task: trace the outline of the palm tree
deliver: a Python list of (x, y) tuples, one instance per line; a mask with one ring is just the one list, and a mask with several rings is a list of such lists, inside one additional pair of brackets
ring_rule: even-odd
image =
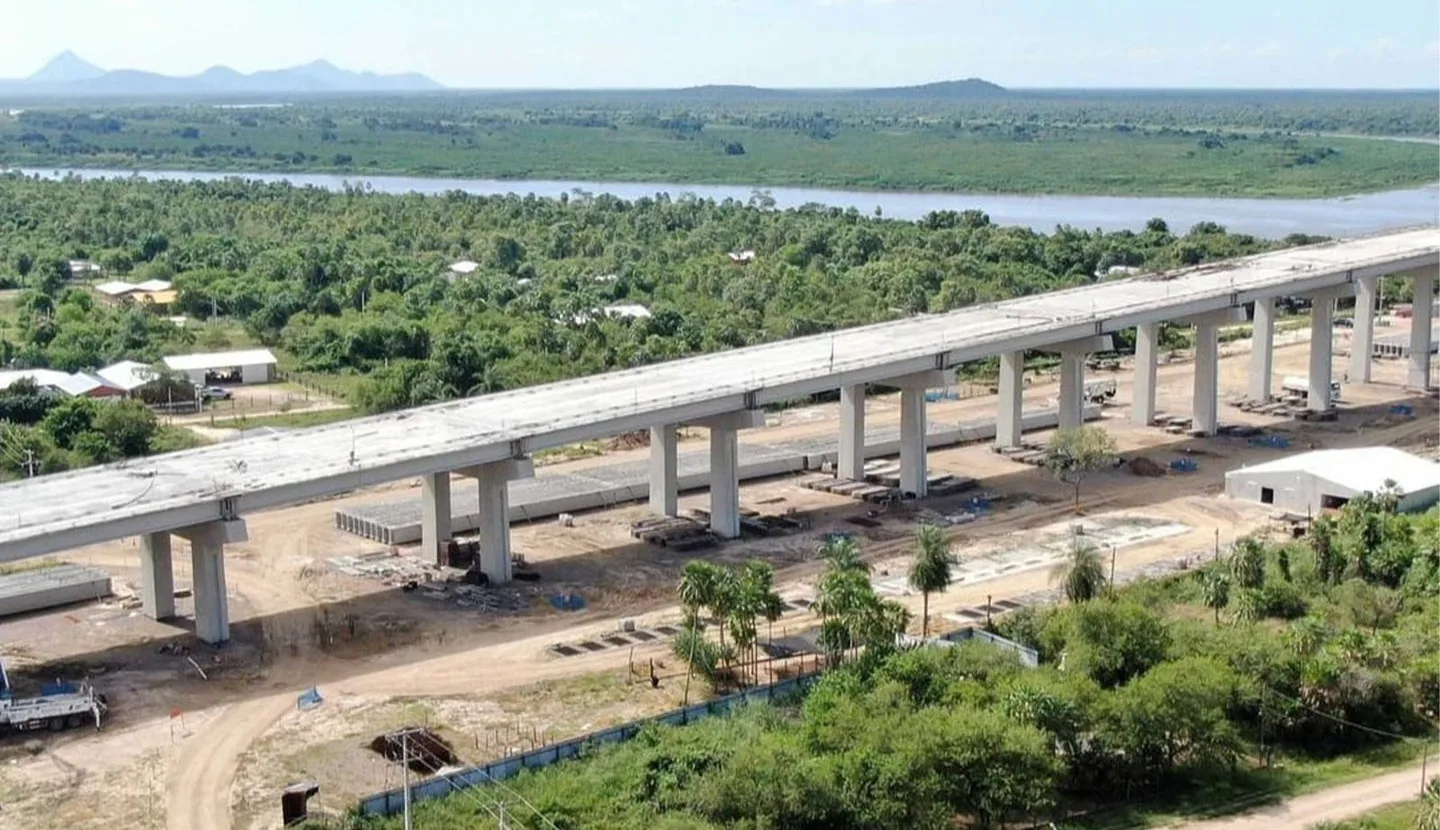
[(1051, 572), (1051, 580), (1063, 582), (1064, 594), (1071, 603), (1086, 602), (1099, 597), (1106, 581), (1104, 564), (1097, 548), (1080, 540), (1078, 536), (1074, 540), (1070, 554), (1061, 562), (1054, 566)]
[(860, 559), (860, 549), (858, 543), (853, 536), (836, 534), (830, 537), (819, 548), (817, 552), (821, 559), (825, 560), (829, 569), (840, 570), (857, 570), (868, 571), (869, 567)]
[(1206, 606), (1214, 609), (1215, 625), (1219, 626), (1219, 614), (1221, 609), (1228, 605), (1230, 594), (1230, 581), (1228, 575), (1217, 569), (1211, 569), (1204, 574), (1201, 583), (1203, 601)]
[(1344, 560), (1335, 543), (1335, 521), (1328, 516), (1320, 516), (1311, 522), (1307, 535), (1311, 547), (1314, 554), (1316, 575), (1325, 584), (1337, 584), (1343, 576)]
[(698, 627), (701, 612), (714, 604), (720, 579), (720, 568), (708, 562), (700, 560), (692, 560), (683, 567), (679, 589), (679, 596), (688, 620)]
[(1255, 537), (1247, 536), (1238, 540), (1230, 557), (1231, 574), (1236, 585), (1242, 588), (1259, 588), (1265, 581), (1265, 548)]
[(1414, 821), (1413, 827), (1417, 830), (1440, 830), (1440, 777), (1430, 781), (1421, 800)]
[(951, 580), (951, 566), (954, 560), (950, 552), (948, 535), (940, 528), (933, 525), (922, 525), (916, 534), (916, 556), (909, 573), (909, 586), (922, 593), (922, 636), (928, 637), (928, 608), (929, 596), (932, 591), (945, 591)]

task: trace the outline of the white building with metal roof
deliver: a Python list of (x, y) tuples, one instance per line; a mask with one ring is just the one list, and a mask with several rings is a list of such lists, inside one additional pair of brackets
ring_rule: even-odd
[(277, 359), (269, 349), (244, 350), (171, 356), (164, 358), (164, 363), (172, 370), (184, 373), (195, 385), (205, 385), (212, 382), (228, 382), (244, 384), (268, 383), (273, 381)]
[(1315, 515), (1324, 510), (1338, 508), (1363, 493), (1379, 493), (1392, 483), (1402, 494), (1400, 508), (1402, 512), (1422, 511), (1440, 502), (1440, 465), (1396, 448), (1379, 446), (1358, 448), (1319, 450), (1290, 456), (1228, 472), (1225, 477), (1225, 493), (1231, 498), (1271, 505), (1287, 510)]

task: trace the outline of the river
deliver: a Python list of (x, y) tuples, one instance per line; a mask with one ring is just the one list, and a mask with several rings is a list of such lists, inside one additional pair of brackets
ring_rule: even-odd
[[(1285, 199), (1034, 195), (867, 191), (780, 187), (763, 188), (781, 209), (814, 203), (859, 210), (870, 216), (878, 208), (884, 217), (913, 220), (933, 211), (977, 209), (986, 212), (996, 224), (1025, 226), (1047, 233), (1062, 224), (1085, 229), (1138, 230), (1152, 217), (1161, 217), (1177, 232), (1203, 221), (1214, 221), (1231, 230), (1275, 239), (1294, 232), (1345, 237), (1410, 225), (1436, 225), (1440, 217), (1440, 183), (1425, 187), (1327, 199)], [(579, 191), (634, 199), (662, 193), (747, 201), (757, 189), (749, 186), (540, 180), (501, 180), (391, 176), (186, 171), (20, 168), (20, 172), (52, 179), (70, 175), (86, 178), (144, 177), (151, 179), (190, 181), (236, 177), (337, 190), (347, 184), (367, 186), (378, 192), (436, 194), (457, 190), (476, 195), (527, 194), (553, 198)]]

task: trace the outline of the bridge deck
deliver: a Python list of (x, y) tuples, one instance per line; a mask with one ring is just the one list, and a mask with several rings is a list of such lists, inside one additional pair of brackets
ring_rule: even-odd
[(1114, 281), (891, 322), (701, 356), (328, 425), (0, 485), (0, 562), (95, 542), (215, 520), (230, 510), (242, 513), (438, 470), (455, 469), (658, 423), (691, 420), (852, 383), (873, 382), (1017, 349), (1034, 348), (1135, 325), (1235, 306), (1257, 298), (1347, 284), (1360, 277), (1440, 264), (1440, 229), (1426, 228), (1286, 250), (1222, 263)]

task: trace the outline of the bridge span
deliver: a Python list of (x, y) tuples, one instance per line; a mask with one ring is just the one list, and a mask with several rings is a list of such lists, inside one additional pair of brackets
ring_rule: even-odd
[(1060, 426), (1080, 424), (1085, 355), (1110, 348), (1111, 333), (1137, 329), (1135, 420), (1153, 420), (1159, 323), (1172, 322), (1195, 326), (1194, 424), (1199, 432), (1214, 433), (1218, 412), (1218, 326), (1242, 320), (1252, 303), (1256, 336), (1250, 396), (1269, 397), (1276, 297), (1314, 297), (1309, 387), (1311, 408), (1328, 409), (1334, 298), (1358, 297), (1351, 378), (1368, 380), (1377, 279), (1398, 273), (1413, 280), (1416, 309), (1409, 369), (1410, 385), (1424, 387), (1429, 380), (1431, 307), (1440, 259), (1440, 228), (1422, 228), (1339, 241), (1119, 280), (504, 392), (265, 437), (259, 437), (0, 485), (0, 563), (131, 536), (140, 536), (145, 612), (158, 620), (174, 615), (171, 536), (190, 540), (198, 636), (211, 643), (228, 639), (223, 546), (245, 538), (245, 514), (405, 478), (421, 477), (423, 489), (422, 549), (436, 557), (449, 536), (451, 474), (478, 480), (481, 566), (497, 583), (510, 579), (507, 482), (532, 475), (534, 451), (639, 429), (651, 429), (650, 504), (657, 513), (675, 514), (677, 484), (676, 427), (687, 423), (710, 428), (711, 527), (724, 538), (739, 535), (736, 431), (764, 424), (760, 408), (769, 403), (839, 388), (842, 410), (838, 474), (855, 479), (863, 475), (865, 386), (874, 383), (901, 388), (901, 487), (917, 497), (925, 496), (925, 389), (947, 385), (952, 367), (998, 354), (1002, 367), (996, 443), (1007, 447), (1020, 442), (1023, 352), (1048, 351), (1061, 355)]

